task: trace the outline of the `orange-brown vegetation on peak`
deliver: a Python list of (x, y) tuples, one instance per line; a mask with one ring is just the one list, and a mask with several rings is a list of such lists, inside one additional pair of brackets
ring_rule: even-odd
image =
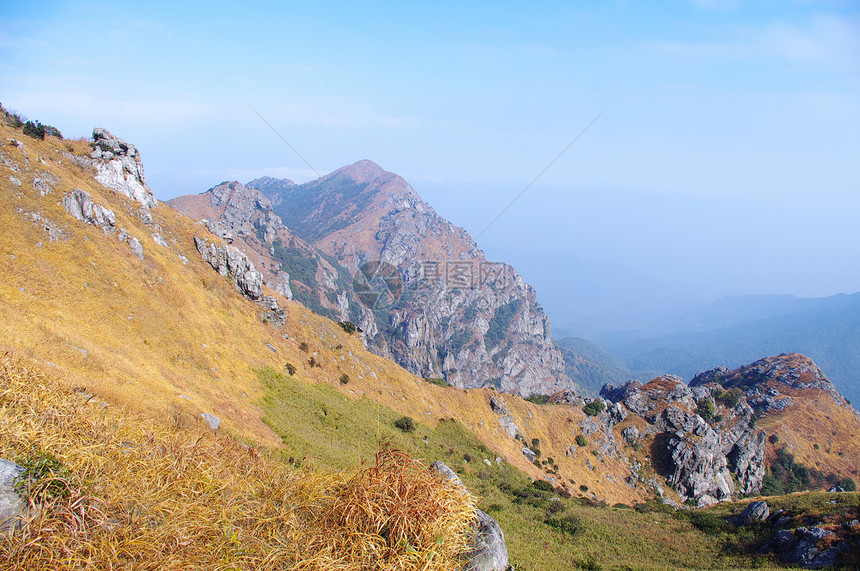
[(673, 391), (678, 386), (679, 382), (677, 379), (665, 376), (661, 376), (653, 379), (642, 386), (642, 390), (646, 391), (657, 392), (655, 391), (669, 392)]
[(833, 399), (830, 394), (819, 389), (795, 389), (783, 387), (779, 390), (783, 395), (791, 398), (793, 404), (784, 410), (771, 413), (759, 419), (758, 426), (770, 435), (768, 450), (769, 464), (775, 458), (777, 449), (785, 448), (794, 456), (796, 461), (825, 474), (832, 473), (852, 478), (860, 482), (860, 441), (857, 437), (860, 432), (860, 420), (851, 408), (847, 408)]

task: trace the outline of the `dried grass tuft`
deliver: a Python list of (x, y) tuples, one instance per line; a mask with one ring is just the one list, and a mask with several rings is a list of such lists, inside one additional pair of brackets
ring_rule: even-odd
[(472, 521), (475, 517), (474, 500), (464, 496), (463, 488), (445, 479), (401, 450), (385, 446), (376, 452), (374, 465), (363, 468), (337, 489), (322, 518), (323, 525), (332, 535), (326, 539), (327, 545), (313, 546), (336, 553), (349, 553), (350, 559), (364, 562), (367, 568), (390, 569), (449, 569), (459, 566), (458, 556), (466, 550)]
[(371, 465), (351, 474), (324, 474), (306, 470), (293, 470), (230, 438), (137, 416), (71, 392), (52, 378), (7, 355), (0, 359), (0, 456), (23, 463), (50, 464), (30, 487), (32, 502), (42, 507), (25, 528), (0, 539), (0, 569), (309, 569), (330, 570), (389, 569), (406, 570), (458, 568), (474, 510), (474, 501), (403, 452), (383, 447)]

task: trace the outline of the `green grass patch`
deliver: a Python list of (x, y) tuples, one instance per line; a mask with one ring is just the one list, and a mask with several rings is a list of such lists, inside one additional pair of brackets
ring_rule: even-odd
[[(370, 459), (379, 441), (387, 441), (429, 464), (438, 459), (452, 468), (479, 499), (478, 507), (495, 517), (504, 531), (511, 562), (517, 569), (562, 570), (581, 568), (623, 569), (737, 569), (761, 566), (752, 549), (758, 538), (751, 532), (734, 533), (723, 529), (719, 519), (729, 515), (730, 507), (719, 506), (722, 511), (684, 512), (677, 516), (670, 507), (655, 503), (647, 508), (614, 507), (586, 498), (567, 498), (579, 490), (556, 491), (547, 482), (533, 481), (523, 472), (506, 464), (492, 461), (496, 455), (459, 422), (446, 419), (433, 428), (417, 421), (413, 432), (404, 432), (394, 425), (403, 415), (367, 399), (349, 399), (331, 385), (303, 383), (267, 368), (257, 372), (266, 392), (261, 403), (266, 423), (278, 433), (288, 447), (283, 456), (310, 462), (321, 468), (346, 469)], [(733, 545), (734, 552), (725, 551), (725, 545)], [(830, 504), (817, 502), (822, 509)]]

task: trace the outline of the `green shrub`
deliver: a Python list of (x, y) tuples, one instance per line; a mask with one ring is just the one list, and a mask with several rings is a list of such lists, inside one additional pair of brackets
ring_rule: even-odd
[(441, 378), (424, 378), (424, 381), (429, 383), (432, 384), (443, 387), (447, 387), (449, 386), (445, 379)]
[(304, 352), (309, 352), (309, 348), (307, 343), (305, 342), (301, 342), (299, 345), (299, 349)]
[[(564, 533), (572, 536), (578, 533), (582, 526), (580, 519), (574, 515), (555, 515), (546, 518), (545, 523), (554, 528)], [(560, 502), (552, 502), (555, 503), (560, 505)]]
[(596, 400), (589, 403), (583, 407), (583, 412), (589, 416), (594, 416), (598, 415), (604, 411), (606, 407), (604, 403)]
[(855, 481), (851, 477), (847, 477), (842, 479), (838, 484), (841, 488), (848, 492), (852, 492), (857, 490), (857, 486)]
[(65, 498), (69, 496), (71, 491), (68, 479), (72, 474), (63, 464), (61, 460), (49, 452), (41, 451), (18, 460), (19, 464), (27, 470), (22, 476), (16, 480), (17, 486), (25, 492), (27, 496), (38, 503), (56, 498)]
[(536, 480), (530, 485), (535, 488), (535, 489), (551, 493), (555, 491), (554, 487), (548, 482), (544, 480)]
[(356, 333), (357, 329), (356, 325), (350, 321), (339, 321), (338, 323), (341, 327), (346, 333), (351, 334)]
[(785, 490), (780, 481), (771, 474), (765, 474), (762, 481), (762, 485), (761, 494), (765, 496), (772, 496), (783, 495), (785, 494)]
[(700, 416), (706, 421), (710, 421), (714, 419), (715, 407), (714, 403), (709, 397), (705, 397), (698, 400), (697, 405), (696, 413)]
[(31, 137), (40, 139), (44, 140), (45, 136), (45, 127), (37, 121), (27, 121), (23, 127), (23, 134)]
[(742, 390), (736, 387), (726, 391), (720, 391), (715, 394), (715, 398), (724, 404), (728, 408), (734, 408), (740, 401), (744, 394)]
[(582, 436), (582, 434), (576, 436), (575, 440), (576, 444), (580, 447), (584, 447), (587, 445), (587, 441), (583, 434)]
[(407, 416), (403, 416), (394, 422), (394, 426), (404, 432), (413, 432), (416, 428), (413, 419)]
[(343, 373), (340, 378), (339, 380), (340, 384), (344, 385), (349, 383), (350, 382), (350, 378), (348, 374), (344, 373)]
[(295, 365), (292, 364), (288, 362), (289, 363), (285, 363), (285, 368), (287, 371), (288, 375), (293, 376), (295, 375), (297, 370), (295, 366)]
[(721, 517), (714, 513), (710, 512), (695, 510), (683, 511), (683, 513), (690, 521), (693, 526), (704, 533), (710, 535), (716, 535), (733, 530), (734, 526)]
[(525, 400), (534, 404), (541, 405), (546, 404), (551, 396), (549, 395), (533, 395), (525, 398)]

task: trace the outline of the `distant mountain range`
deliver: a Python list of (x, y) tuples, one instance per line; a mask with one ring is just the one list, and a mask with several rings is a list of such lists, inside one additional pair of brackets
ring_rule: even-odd
[(827, 371), (830, 379), (850, 401), (860, 402), (860, 292), (850, 295), (841, 294), (822, 298), (800, 298), (793, 296), (733, 296), (671, 316), (652, 329), (660, 334), (649, 334), (638, 331), (617, 332), (595, 335), (592, 340), (616, 358), (637, 378), (648, 379), (662, 373), (676, 374), (688, 380), (699, 371), (719, 366), (735, 367), (764, 355), (795, 352), (807, 355)]

